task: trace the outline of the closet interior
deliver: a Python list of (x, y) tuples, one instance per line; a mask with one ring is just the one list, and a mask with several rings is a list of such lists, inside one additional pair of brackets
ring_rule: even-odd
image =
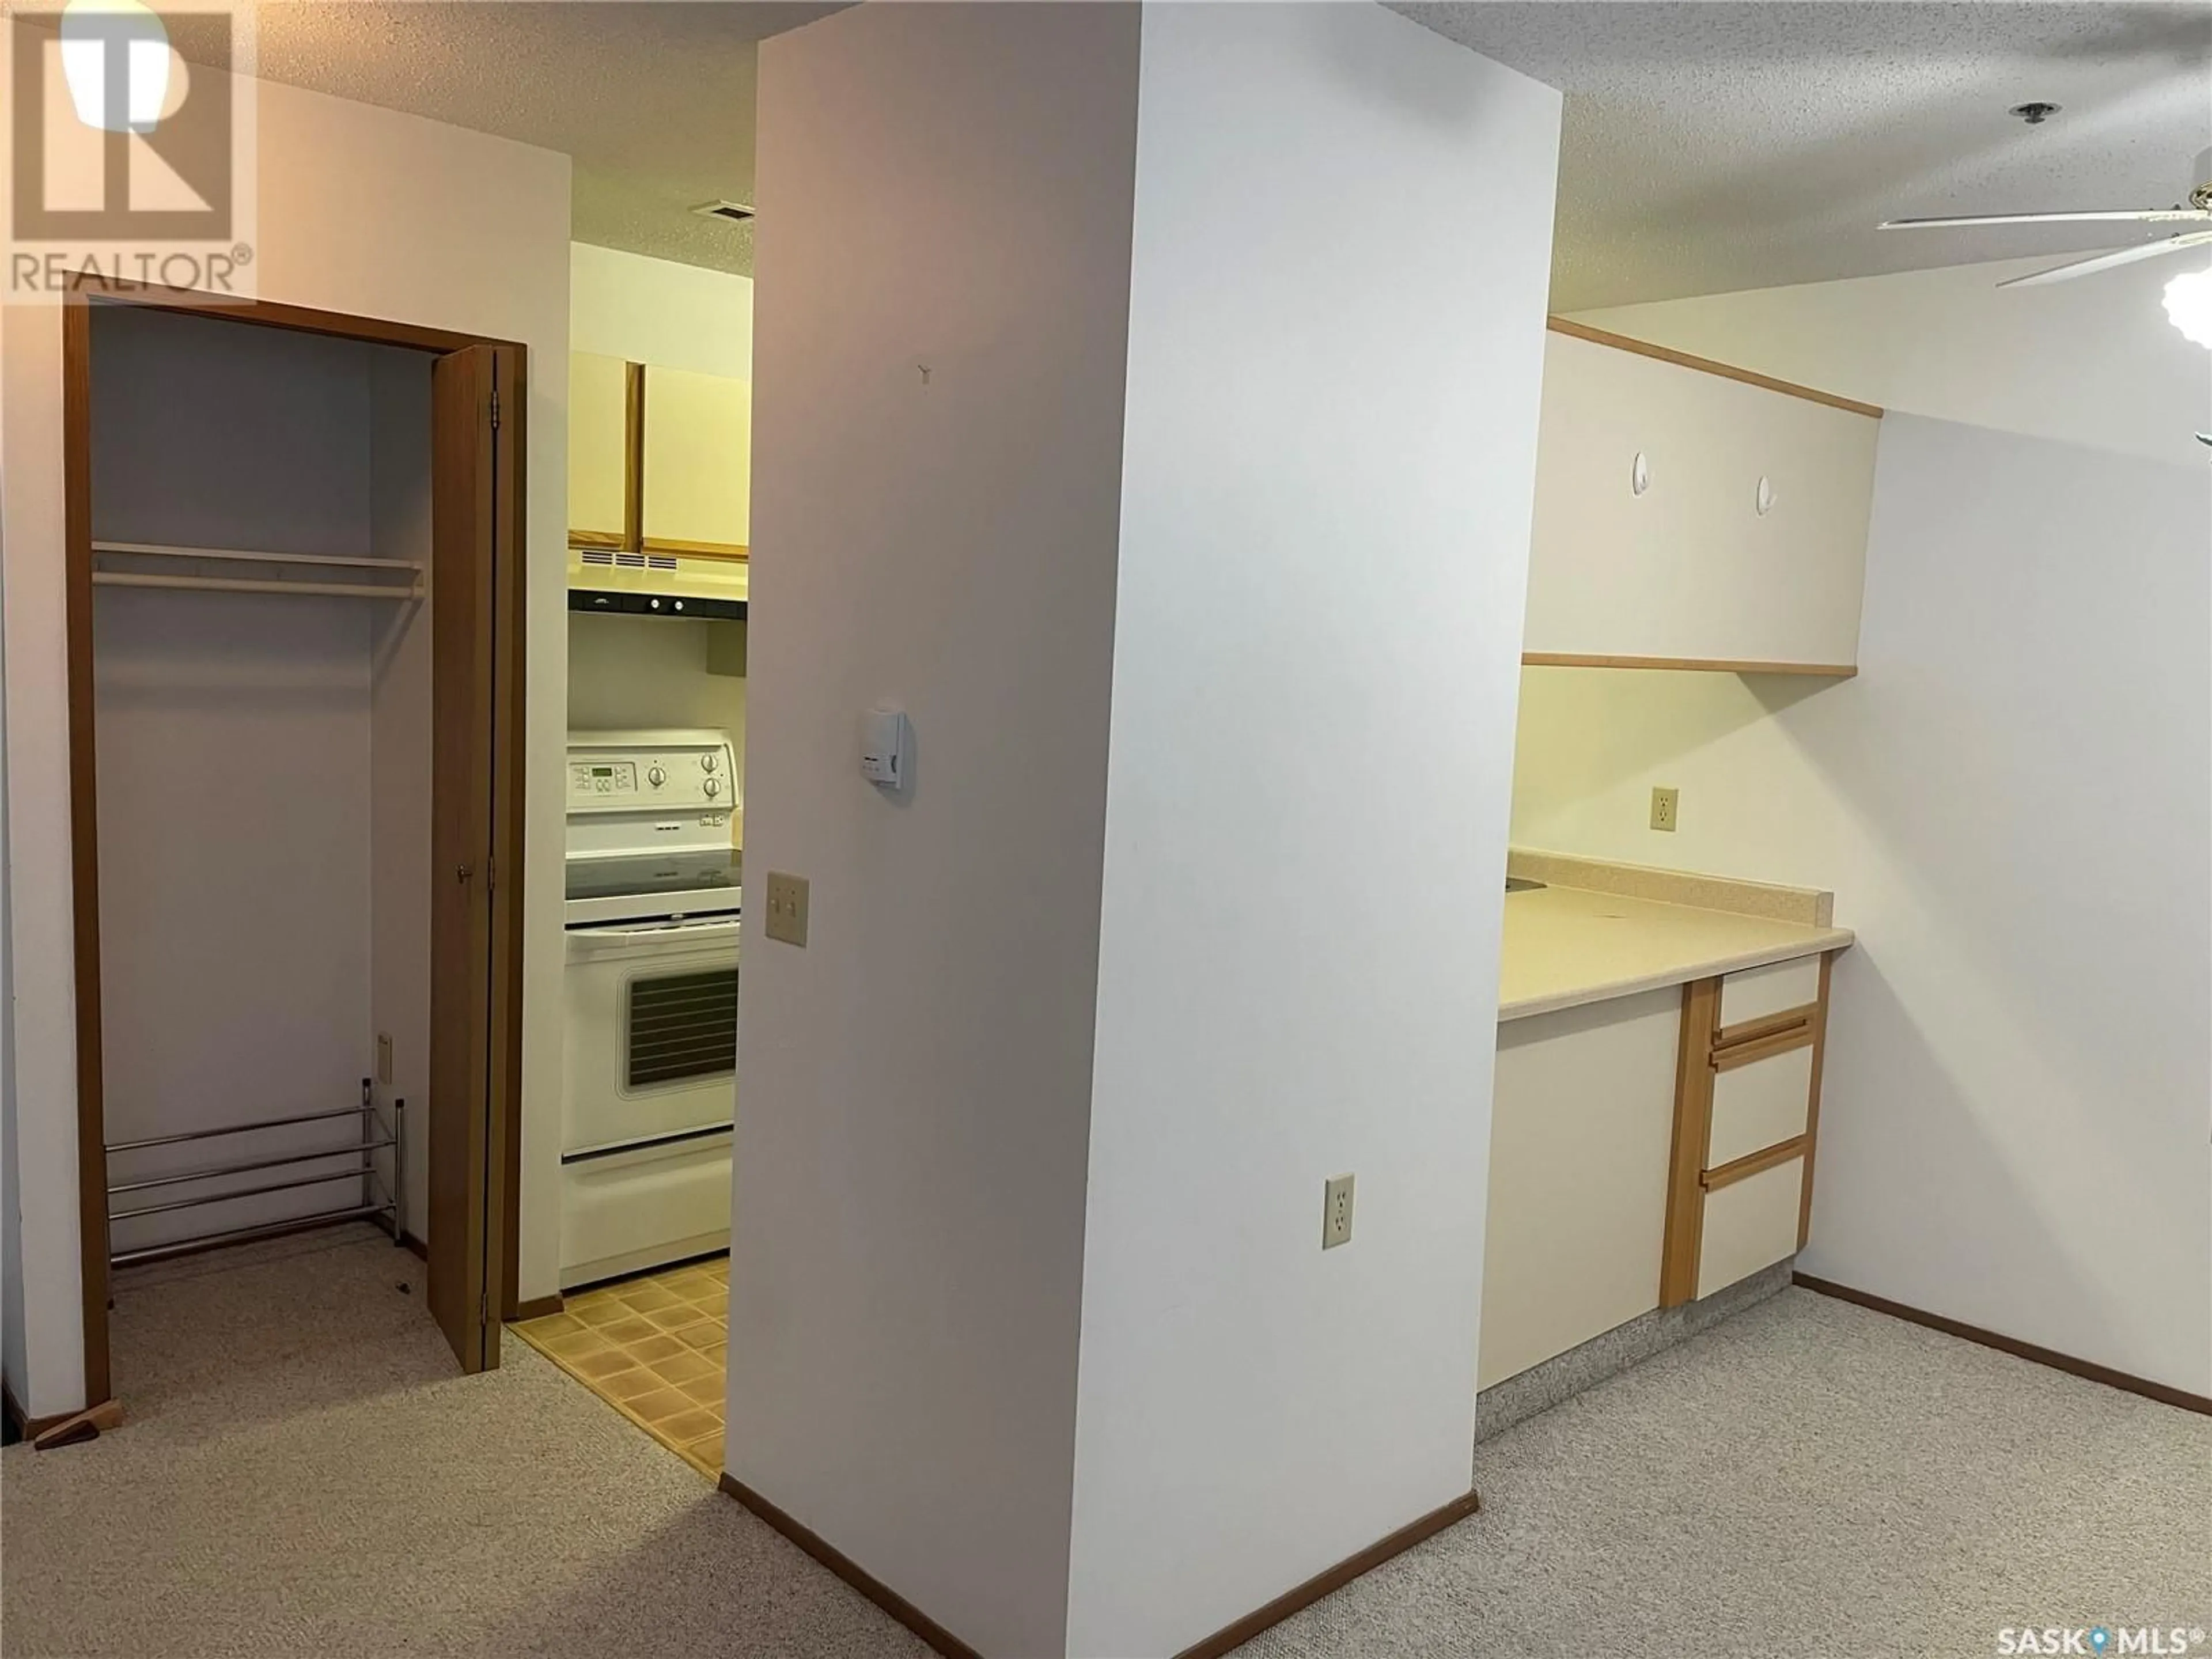
[(89, 307), (92, 678), (96, 784), (100, 1098), (110, 1264), (117, 1267), (331, 1221), (368, 1219), (417, 1242), (427, 1236), (432, 948), (432, 362), (424, 351), (125, 303)]

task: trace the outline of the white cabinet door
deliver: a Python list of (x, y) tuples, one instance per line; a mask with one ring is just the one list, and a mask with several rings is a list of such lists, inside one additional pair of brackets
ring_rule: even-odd
[(749, 543), (750, 472), (750, 382), (649, 365), (645, 374), (645, 416), (643, 533), (647, 540), (735, 551)]
[(586, 353), (570, 353), (568, 394), (568, 528), (596, 537), (619, 537), (625, 530), (625, 483), (627, 434), (626, 386), (628, 366), (623, 360)]
[(1856, 663), (1878, 418), (1554, 331), (1547, 335), (1525, 647), (1531, 657), (1633, 658), (1713, 663), (1844, 667)]
[(1682, 997), (1670, 988), (1500, 1024), (1496, 1066), (1477, 1387), (1489, 1387), (1658, 1306)]
[(1701, 1298), (1793, 1255), (1797, 1250), (1804, 1167), (1802, 1156), (1707, 1193), (1705, 1200), (1696, 1295)]

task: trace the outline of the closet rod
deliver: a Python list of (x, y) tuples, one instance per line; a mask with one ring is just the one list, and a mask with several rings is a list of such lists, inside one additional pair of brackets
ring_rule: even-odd
[(375, 1109), (369, 1103), (356, 1106), (280, 1118), (179, 1133), (129, 1141), (106, 1144), (105, 1151), (111, 1154), (264, 1129), (363, 1115)]
[(173, 1211), (343, 1180), (358, 1180), (364, 1175), (374, 1176), (374, 1165), (356, 1167), (327, 1175), (301, 1177), (232, 1190), (228, 1192), (168, 1201), (129, 1210), (111, 1212), (110, 1224)]
[(240, 1227), (161, 1245), (144, 1247), (118, 1253), (110, 1257), (112, 1265), (117, 1267), (197, 1254), (222, 1244), (295, 1233), (343, 1221), (362, 1218), (388, 1212), (392, 1205), (371, 1203), (283, 1221)]
[(422, 568), (418, 562), (386, 558), (270, 552), (141, 543), (95, 540), (92, 547), (96, 553), (258, 563), (312, 565), (416, 571)]
[(239, 1163), (110, 1185), (106, 1190), (112, 1195), (256, 1171), (324, 1158), (356, 1155), (360, 1152), (390, 1148), (398, 1143), (388, 1138), (348, 1143), (337, 1147)]
[(386, 586), (242, 579), (176, 577), (95, 570), (91, 578), (94, 585), (146, 588), (285, 595), (299, 597), (331, 597), (414, 600), (421, 597), (418, 583)]

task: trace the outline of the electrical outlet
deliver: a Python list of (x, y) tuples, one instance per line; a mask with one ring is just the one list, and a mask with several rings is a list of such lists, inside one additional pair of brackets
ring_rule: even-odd
[(1326, 1181), (1322, 1247), (1324, 1250), (1348, 1243), (1352, 1237), (1355, 1177), (1349, 1173)]
[(807, 942), (810, 883), (805, 878), (771, 871), (767, 877), (767, 935), (770, 939), (804, 948)]
[(376, 1039), (376, 1073), (378, 1083), (388, 1085), (393, 1081), (393, 1039), (389, 1033), (379, 1033)]
[(1680, 790), (1672, 787), (1656, 787), (1651, 790), (1650, 826), (1654, 830), (1673, 832), (1677, 829)]

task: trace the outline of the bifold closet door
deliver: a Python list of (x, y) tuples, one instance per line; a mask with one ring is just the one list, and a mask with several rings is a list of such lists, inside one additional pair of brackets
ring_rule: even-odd
[(510, 507), (515, 447), (498, 428), (499, 408), (514, 404), (514, 353), (477, 345), (436, 358), (432, 373), (433, 542), (430, 579), (433, 673), (431, 1016), (428, 1135), (428, 1306), (466, 1372), (498, 1364), (498, 1245), (504, 1201), (502, 1127), (492, 1108), (496, 1053), (493, 951), (496, 886), (507, 878), (493, 861), (507, 826), (501, 822), (498, 627), (514, 528)]

